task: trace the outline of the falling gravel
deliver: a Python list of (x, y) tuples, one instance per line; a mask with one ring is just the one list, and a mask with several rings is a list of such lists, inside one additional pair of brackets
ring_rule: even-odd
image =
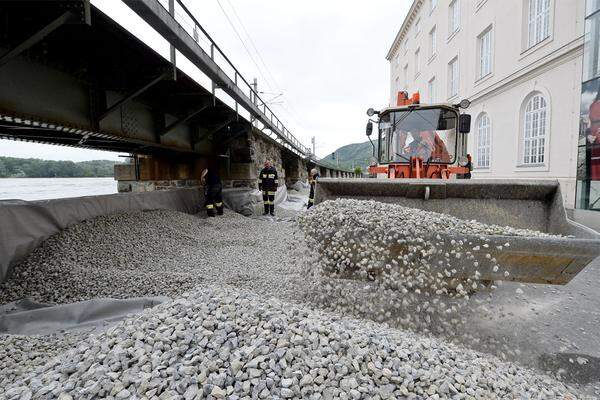
[[(542, 232), (498, 226), (463, 220), (447, 215), (372, 201), (340, 199), (322, 203), (313, 211), (300, 217), (300, 225), (311, 247), (316, 248), (317, 262), (324, 275), (333, 279), (321, 279), (321, 291), (313, 300), (334, 310), (347, 314), (367, 316), (377, 321), (392, 322), (396, 326), (417, 331), (442, 335), (448, 338), (463, 337), (467, 331), (465, 312), (484, 312), (486, 303), (491, 298), (471, 297), (479, 292), (491, 293), (499, 282), (486, 281), (482, 274), (483, 268), (508, 279), (510, 275), (494, 258), (488, 242), (490, 236), (549, 236)], [(501, 245), (492, 250), (497, 252), (503, 250)]]

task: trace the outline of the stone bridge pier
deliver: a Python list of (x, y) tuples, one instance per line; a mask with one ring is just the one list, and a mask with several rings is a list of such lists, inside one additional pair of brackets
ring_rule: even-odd
[(279, 184), (290, 187), (299, 181), (306, 183), (310, 169), (315, 168), (319, 169), (321, 177), (352, 177), (352, 172), (336, 170), (330, 167), (319, 165), (300, 156), (257, 129), (246, 128), (228, 137), (214, 138), (211, 144), (202, 149), (203, 154), (195, 156), (184, 155), (164, 156), (132, 156), (126, 164), (115, 165), (115, 178), (118, 182), (118, 192), (138, 192), (188, 187), (199, 187), (202, 170), (208, 166), (211, 159), (217, 163), (224, 188), (257, 188), (258, 176), (266, 159), (270, 159), (279, 172)]

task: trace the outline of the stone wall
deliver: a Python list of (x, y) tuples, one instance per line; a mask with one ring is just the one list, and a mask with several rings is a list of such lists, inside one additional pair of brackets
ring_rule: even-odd
[(285, 152), (283, 159), (283, 165), (286, 173), (285, 180), (286, 185), (290, 187), (299, 181), (306, 182), (308, 178), (308, 167), (306, 161), (298, 157), (294, 154), (289, 153)]
[[(285, 178), (286, 174), (283, 166), (282, 151), (276, 142), (260, 133), (253, 131), (251, 134), (250, 148), (252, 161), (257, 178), (260, 171), (264, 166), (264, 161), (267, 159), (271, 160), (273, 166), (277, 169), (280, 185), (285, 184)], [(256, 179), (255, 186), (257, 187), (258, 183)]]
[[(136, 168), (134, 163), (126, 164), (119, 164), (115, 165), (115, 178), (118, 182), (118, 192), (123, 193), (131, 192), (133, 193), (168, 190), (183, 188), (192, 188), (201, 186), (199, 179), (202, 169), (206, 166), (205, 160), (197, 159), (199, 160), (184, 162), (174, 162), (164, 159), (144, 158), (139, 160), (138, 171), (136, 175)], [(135, 177), (139, 173), (139, 180)]]
[(187, 180), (157, 180), (159, 181), (149, 180), (140, 181), (132, 180), (118, 180), (118, 193), (131, 192), (135, 193), (155, 191), (170, 190), (182, 188), (191, 188), (200, 187), (200, 181), (191, 179)]
[(255, 188), (257, 184), (258, 173), (253, 162), (247, 162), (243, 163), (240, 162), (236, 163), (231, 163), (228, 165), (222, 165), (220, 171), (224, 188), (238, 188), (242, 187)]

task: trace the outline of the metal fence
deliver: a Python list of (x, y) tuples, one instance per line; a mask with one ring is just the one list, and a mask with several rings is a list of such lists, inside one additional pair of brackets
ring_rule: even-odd
[[(309, 147), (303, 145), (287, 128), (260, 96), (252, 85), (247, 81), (230, 60), (197, 20), (182, 0), (174, 0), (174, 13), (169, 12), (169, 0), (155, 0), (170, 13), (177, 22), (193, 39), (204, 52), (209, 54), (211, 58), (218, 66), (234, 83), (242, 92), (258, 109), (262, 114), (262, 118), (270, 122), (274, 129), (264, 124), (262, 128), (258, 127), (262, 132), (287, 148), (306, 158), (317, 161), (316, 157), (311, 151)], [(246, 110), (251, 116), (255, 110)], [(235, 108), (237, 112), (239, 104), (235, 101)], [(213, 93), (217, 88), (213, 85)], [(254, 120), (257, 124), (261, 121)]]

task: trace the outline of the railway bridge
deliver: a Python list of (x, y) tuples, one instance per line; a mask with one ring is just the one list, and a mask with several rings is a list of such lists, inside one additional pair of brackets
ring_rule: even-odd
[(115, 177), (119, 182), (119, 191), (146, 191), (197, 185), (200, 172), (211, 159), (218, 159), (225, 187), (254, 187), (263, 159), (271, 158), (288, 184), (306, 179), (309, 168), (320, 167), (322, 177), (353, 177), (353, 172), (324, 164), (292, 134), (196, 19), (183, 0), (123, 0), (133, 16), (170, 49), (166, 57), (88, 0), (2, 1), (0, 12), (0, 138), (128, 153), (130, 162), (115, 166)]

